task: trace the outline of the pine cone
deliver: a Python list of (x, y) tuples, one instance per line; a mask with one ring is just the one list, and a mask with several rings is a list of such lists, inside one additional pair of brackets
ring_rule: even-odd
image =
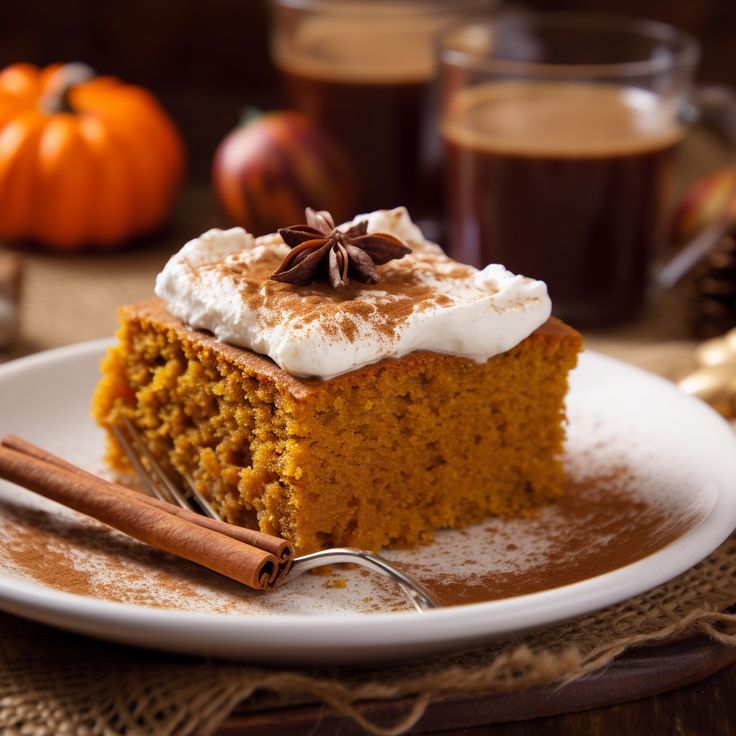
[(693, 270), (682, 283), (683, 292), (688, 301), (692, 329), (697, 338), (706, 339), (721, 335), (736, 326), (736, 224), (727, 234), (723, 236), (718, 244)]

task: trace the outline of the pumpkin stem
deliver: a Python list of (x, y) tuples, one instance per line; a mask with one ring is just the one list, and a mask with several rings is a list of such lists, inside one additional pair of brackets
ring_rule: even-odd
[(80, 63), (70, 63), (64, 65), (55, 72), (50, 81), (47, 88), (39, 102), (40, 109), (48, 114), (69, 113), (76, 112), (70, 101), (71, 90), (76, 86), (90, 81), (95, 75), (94, 70), (86, 64)]

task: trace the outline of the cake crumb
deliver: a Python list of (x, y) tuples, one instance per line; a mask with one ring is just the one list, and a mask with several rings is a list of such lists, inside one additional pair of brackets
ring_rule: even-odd
[(324, 583), (322, 587), (329, 588), (334, 588), (343, 589), (347, 587), (347, 581), (343, 578), (332, 578)]

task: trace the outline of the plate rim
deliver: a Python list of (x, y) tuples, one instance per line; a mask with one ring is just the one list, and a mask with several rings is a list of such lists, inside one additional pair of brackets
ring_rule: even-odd
[[(181, 633), (207, 633), (204, 649), (251, 645), (254, 631), (262, 637), (280, 637), (280, 647), (305, 646), (305, 637), (329, 631), (329, 642), (321, 638), (310, 647), (312, 651), (336, 650), (349, 646), (353, 655), (376, 645), (377, 638), (382, 646), (419, 647), (434, 651), (431, 645), (454, 641), (483, 641), (583, 616), (648, 591), (685, 572), (714, 551), (736, 528), (736, 482), (719, 490), (714, 504), (699, 524), (650, 555), (620, 568), (563, 586), (493, 601), (463, 604), (427, 612), (350, 612), (317, 615), (311, 614), (208, 613), (126, 603), (79, 595), (0, 572), (0, 604), (7, 611), (83, 633), (104, 627), (92, 635), (128, 642), (155, 637), (161, 641), (148, 641), (143, 645), (171, 650), (202, 652), (202, 647), (181, 646)], [(55, 348), (0, 364), (0, 384), (19, 370), (60, 361), (99, 360), (115, 338), (103, 338)], [(581, 356), (581, 365), (593, 360), (672, 389), (674, 396), (722, 427), (724, 442), (728, 431), (736, 450), (736, 436), (723, 418), (701, 401), (684, 395), (668, 380), (620, 360), (586, 349)], [(736, 453), (723, 459), (732, 466), (736, 478)], [(641, 570), (647, 571), (645, 586), (638, 582)], [(457, 635), (453, 637), (447, 628), (455, 628)], [(105, 630), (111, 623), (117, 631)], [(355, 626), (369, 621), (371, 626)]]

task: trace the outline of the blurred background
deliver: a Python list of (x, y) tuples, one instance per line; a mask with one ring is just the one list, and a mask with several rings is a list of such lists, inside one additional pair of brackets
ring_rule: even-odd
[[(29, 0), (4, 4), (0, 36), (0, 69), (23, 61), (42, 67), (51, 63), (83, 62), (100, 74), (111, 75), (147, 89), (162, 106), (181, 135), (186, 165), (164, 224), (143, 236), (134, 236), (115, 249), (46, 247), (32, 236), (29, 240), (0, 237), (0, 361), (56, 346), (112, 334), (116, 326), (115, 307), (151, 296), (155, 275), (173, 252), (208, 228), (231, 224), (218, 202), (210, 175), (216, 150), (247, 108), (283, 109), (285, 97), (269, 49), (271, 10), (268, 0), (209, 0), (205, 3), (176, 0), (128, 0), (124, 3), (99, 0)], [(674, 356), (671, 375), (682, 375), (686, 364), (691, 365), (694, 339), (717, 336), (736, 325), (736, 243), (730, 237), (714, 262), (707, 259), (683, 289), (659, 294), (636, 319), (607, 329), (586, 331), (588, 345), (644, 365), (651, 346), (667, 350), (670, 345)], [(529, 0), (512, 6), (528, 10), (598, 12), (662, 21), (694, 35), (702, 44), (702, 57), (696, 71), (697, 80), (736, 86), (736, 4), (731, 0)], [(682, 150), (688, 182), (724, 164), (722, 148), (706, 139)]]
[[(23, 60), (42, 65), (60, 61), (84, 61), (100, 73), (117, 75), (129, 82), (147, 87), (156, 93), (179, 126), (187, 146), (190, 181), (208, 181), (212, 154), (223, 136), (235, 125), (244, 106), (253, 105), (268, 109), (281, 105), (277, 74), (268, 54), (269, 6), (267, 0), (209, 0), (205, 3), (176, 0), (128, 0), (122, 3), (99, 0), (33, 0), (21, 3), (5, 3), (0, 31), (0, 67)], [(736, 4), (730, 0), (536, 0), (514, 5), (537, 10), (604, 12), (663, 21), (694, 34), (703, 43), (703, 55), (698, 71), (699, 79), (736, 85)]]

